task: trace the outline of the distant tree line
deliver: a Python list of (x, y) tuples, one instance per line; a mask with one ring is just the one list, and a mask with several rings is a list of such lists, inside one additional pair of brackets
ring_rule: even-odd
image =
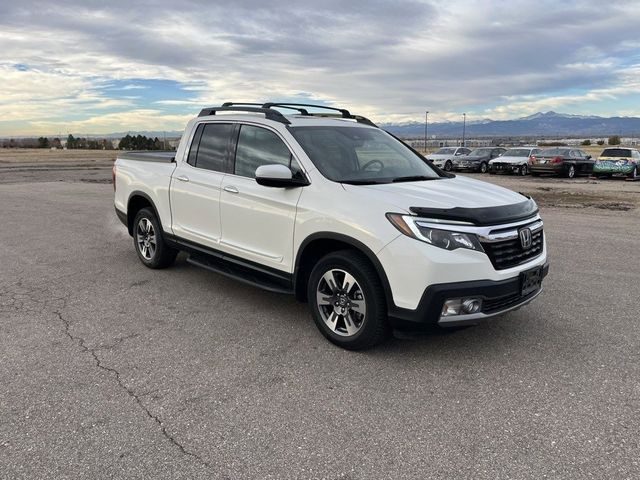
[[(60, 138), (38, 137), (0, 140), (0, 148), (38, 148), (47, 149), (51, 148), (60, 149), (64, 147), (69, 149), (110, 150), (114, 149), (113, 141), (105, 138), (91, 138), (79, 137), (69, 134), (64, 145)], [(140, 135), (133, 136), (128, 134), (120, 140), (117, 148), (124, 150), (161, 150), (165, 149), (164, 142), (157, 137), (151, 138)], [(168, 144), (166, 148), (171, 149)]]
[(158, 139), (158, 137), (152, 138), (140, 135), (134, 136), (128, 134), (121, 139), (117, 147), (122, 150), (164, 150), (164, 142)]
[(108, 139), (92, 139), (77, 137), (75, 137), (70, 133), (67, 138), (66, 147), (68, 149), (79, 149), (102, 150), (113, 150), (113, 143)]

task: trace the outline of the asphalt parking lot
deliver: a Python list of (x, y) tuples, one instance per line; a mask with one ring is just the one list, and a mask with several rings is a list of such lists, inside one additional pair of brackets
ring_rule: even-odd
[[(326, 342), (313, 325), (305, 305), (190, 266), (182, 256), (174, 267), (160, 272), (147, 269), (137, 260), (131, 240), (114, 215), (107, 166), (92, 173), (4, 173), (0, 194), (0, 478), (230, 478), (422, 479), (427, 478), (638, 478), (640, 474), (640, 327), (638, 306), (640, 273), (640, 183), (604, 183), (617, 196), (604, 207), (578, 205), (572, 185), (558, 184), (566, 196), (540, 190), (551, 263), (543, 294), (534, 304), (483, 325), (451, 333), (392, 340), (377, 349), (358, 353), (341, 350)], [(531, 179), (531, 191), (548, 187)], [(485, 179), (508, 184), (515, 179)]]

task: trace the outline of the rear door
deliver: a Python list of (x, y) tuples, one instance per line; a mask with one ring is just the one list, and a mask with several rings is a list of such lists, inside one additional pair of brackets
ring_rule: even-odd
[(198, 126), (191, 144), (187, 160), (180, 162), (173, 173), (170, 192), (173, 231), (176, 236), (205, 246), (214, 247), (219, 246), (221, 234), (220, 211), (220, 197), (222, 181), (229, 167), (230, 150), (234, 125), (230, 123), (205, 123)]
[(277, 132), (262, 126), (242, 124), (239, 129), (232, 165), (232, 172), (224, 177), (220, 201), (222, 234), (221, 247), (227, 252), (276, 269), (291, 272), (293, 268), (293, 238), (296, 207), (302, 191), (302, 187), (288, 188), (276, 188), (259, 185), (255, 180), (255, 171), (260, 165), (275, 164), (282, 164), (290, 167), (295, 174), (302, 175), (301, 168), (286, 144)]

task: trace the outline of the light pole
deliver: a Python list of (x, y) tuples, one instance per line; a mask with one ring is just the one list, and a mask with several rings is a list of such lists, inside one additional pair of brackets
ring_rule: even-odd
[(427, 144), (428, 134), (427, 136), (428, 128), (428, 115), (429, 111), (426, 111), (425, 116), (425, 124), (424, 143), (425, 155), (427, 152)]
[(462, 140), (462, 144), (461, 146), (465, 147), (465, 139), (466, 121), (466, 113), (463, 113), (463, 129)]

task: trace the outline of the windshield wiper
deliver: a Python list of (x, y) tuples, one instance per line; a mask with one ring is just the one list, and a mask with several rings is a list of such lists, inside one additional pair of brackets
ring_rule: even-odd
[(373, 179), (365, 180), (359, 180), (353, 179), (355, 180), (341, 180), (340, 183), (348, 184), (353, 185), (367, 185), (380, 184), (384, 184), (391, 183), (387, 180), (388, 181), (372, 180)]
[(439, 178), (440, 177), (435, 177), (420, 175), (415, 175), (413, 176), (408, 176), (398, 177), (393, 179), (392, 182), (409, 182), (414, 181), (431, 180), (435, 180)]

